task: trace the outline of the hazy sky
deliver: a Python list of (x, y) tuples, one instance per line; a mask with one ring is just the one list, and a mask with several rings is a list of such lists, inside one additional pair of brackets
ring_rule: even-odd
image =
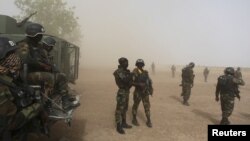
[[(83, 36), (81, 48), (82, 55), (81, 65), (106, 66), (117, 65), (117, 59), (122, 56), (127, 57), (133, 67), (135, 60), (141, 58), (145, 60), (147, 67), (154, 61), (156, 65), (165, 66), (169, 64), (186, 64), (192, 61), (199, 65), (220, 66), (235, 66), (250, 67), (250, 0), (68, 0), (71, 6), (76, 6), (76, 14), (79, 18), (84, 37)], [(13, 0), (0, 0), (0, 14), (17, 15), (19, 10), (13, 4)]]

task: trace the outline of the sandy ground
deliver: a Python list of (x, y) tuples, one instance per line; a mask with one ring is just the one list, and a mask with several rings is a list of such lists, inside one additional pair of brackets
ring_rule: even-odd
[[(140, 105), (138, 115), (140, 126), (125, 130), (127, 134), (123, 135), (118, 134), (115, 129), (114, 114), (116, 103), (116, 94), (117, 88), (112, 74), (114, 70), (88, 69), (84, 68), (80, 70), (80, 75), (76, 85), (72, 87), (81, 95), (81, 106), (76, 110), (71, 128), (62, 122), (57, 123), (52, 129), (52, 133), (50, 139), (45, 139), (52, 141), (125, 141), (203, 141), (207, 141), (207, 125), (212, 124), (219, 124), (221, 117), (220, 104), (215, 101), (215, 86), (217, 82), (217, 77), (224, 72), (219, 68), (211, 68), (207, 83), (204, 82), (204, 79), (202, 74), (203, 68), (195, 68), (194, 70), (196, 75), (191, 97), (189, 102), (190, 106), (183, 106), (181, 102), (182, 100), (180, 96), (181, 91), (181, 87), (178, 86), (181, 80), (180, 74), (180, 70), (176, 73), (176, 77), (172, 78), (169, 70), (158, 72), (154, 75), (151, 74), (154, 88), (154, 95), (150, 98), (151, 104), (151, 111), (153, 128), (148, 128), (145, 123), (146, 120), (142, 103)], [(250, 124), (250, 97), (249, 93), (250, 89), (250, 70), (242, 70), (243, 77), (246, 82), (245, 86), (240, 88), (241, 94), (241, 101), (236, 100), (234, 112), (230, 119), (233, 124)], [(132, 97), (133, 87), (131, 90), (129, 108), (127, 115), (128, 123), (131, 124), (131, 109), (133, 102)]]

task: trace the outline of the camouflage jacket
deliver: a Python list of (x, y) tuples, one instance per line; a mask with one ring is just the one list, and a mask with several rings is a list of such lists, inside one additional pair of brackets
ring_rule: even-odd
[(182, 85), (184, 83), (193, 84), (194, 78), (195, 76), (193, 72), (193, 69), (187, 66), (188, 67), (183, 68), (182, 71)]
[(219, 77), (218, 80), (216, 87), (216, 95), (218, 98), (219, 94), (228, 94), (234, 97), (238, 95), (239, 93), (238, 86), (240, 85), (244, 85), (245, 83), (242, 79), (238, 79), (236, 78), (232, 75), (223, 75)]
[(130, 71), (131, 70), (120, 68), (122, 67), (118, 67), (118, 68), (113, 74), (115, 78), (115, 81), (117, 85), (119, 88), (120, 89), (124, 89), (129, 90), (132, 86), (132, 75)]
[(50, 66), (48, 65), (49, 61), (48, 62), (48, 57), (45, 50), (43, 49), (41, 44), (34, 44), (31, 42), (27, 40), (23, 40), (23, 41), (18, 42), (18, 44), (17, 44), (19, 48), (18, 51), (18, 53), (23, 62), (28, 64), (29, 72), (41, 72), (46, 71), (44, 72), (50, 71)]
[(140, 91), (147, 94), (152, 95), (153, 93), (152, 81), (148, 74), (148, 71), (144, 70), (141, 70), (137, 68), (136, 67), (133, 71), (133, 82), (135, 86), (135, 90)]

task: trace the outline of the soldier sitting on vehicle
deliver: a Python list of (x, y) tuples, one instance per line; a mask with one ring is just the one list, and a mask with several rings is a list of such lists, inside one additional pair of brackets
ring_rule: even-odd
[[(76, 106), (71, 102), (67, 102), (70, 101), (70, 97), (68, 95), (68, 88), (67, 81), (60, 78), (63, 78), (61, 77), (55, 78), (53, 73), (52, 72), (54, 67), (49, 62), (49, 60), (45, 50), (40, 42), (42, 38), (45, 31), (42, 25), (36, 23), (32, 23), (27, 26), (26, 31), (26, 39), (18, 43), (19, 47), (19, 54), (22, 59), (24, 64), (27, 64), (28, 68), (28, 83), (34, 85), (40, 85), (44, 86), (45, 94), (47, 96), (53, 93), (54, 87), (59, 89), (59, 91), (54, 91), (59, 93), (62, 97), (62, 106), (64, 110), (68, 110), (72, 109), (72, 107)], [(58, 82), (61, 81), (60, 84), (56, 83), (57, 82)], [(25, 79), (27, 78), (22, 78)], [(55, 86), (58, 85), (60, 86)]]
[(55, 84), (54, 85), (54, 90), (53, 94), (61, 96), (63, 109), (68, 110), (69, 110), (76, 107), (80, 105), (80, 103), (75, 101), (77, 100), (76, 99), (74, 95), (70, 94), (69, 95), (69, 90), (68, 81), (65, 74), (60, 72), (59, 70), (54, 63), (53, 58), (54, 57), (50, 54), (56, 44), (56, 41), (51, 37), (47, 37), (41, 42), (43, 43), (42, 46), (45, 52), (44, 57), (42, 60), (46, 64), (51, 68), (49, 72), (53, 73), (54, 75)]
[[(19, 74), (21, 67), (21, 60), (15, 52), (17, 48), (14, 42), (9, 40), (8, 38), (0, 37), (0, 140), (7, 141), (17, 137), (20, 141), (24, 136), (26, 131), (21, 128), (24, 126), (32, 119), (38, 115), (41, 110), (41, 102), (32, 98), (33, 97), (28, 97), (28, 95), (24, 89), (17, 87), (14, 82), (19, 78)], [(22, 134), (16, 134), (14, 133), (21, 133)]]

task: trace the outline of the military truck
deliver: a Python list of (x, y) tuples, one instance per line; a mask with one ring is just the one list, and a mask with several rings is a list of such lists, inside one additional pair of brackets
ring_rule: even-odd
[[(70, 83), (75, 83), (75, 79), (76, 81), (78, 77), (79, 63), (79, 47), (69, 42), (64, 39), (54, 36), (46, 34), (45, 33), (44, 37), (51, 36), (57, 41), (56, 45), (52, 51), (53, 59), (56, 65), (61, 72), (65, 73)], [(21, 22), (19, 23), (13, 18), (6, 15), (0, 15), (0, 37), (7, 37), (17, 42), (23, 40), (25, 37), (25, 30), (26, 26), (30, 23), (32, 23), (27, 20), (30, 16), (25, 19)]]

